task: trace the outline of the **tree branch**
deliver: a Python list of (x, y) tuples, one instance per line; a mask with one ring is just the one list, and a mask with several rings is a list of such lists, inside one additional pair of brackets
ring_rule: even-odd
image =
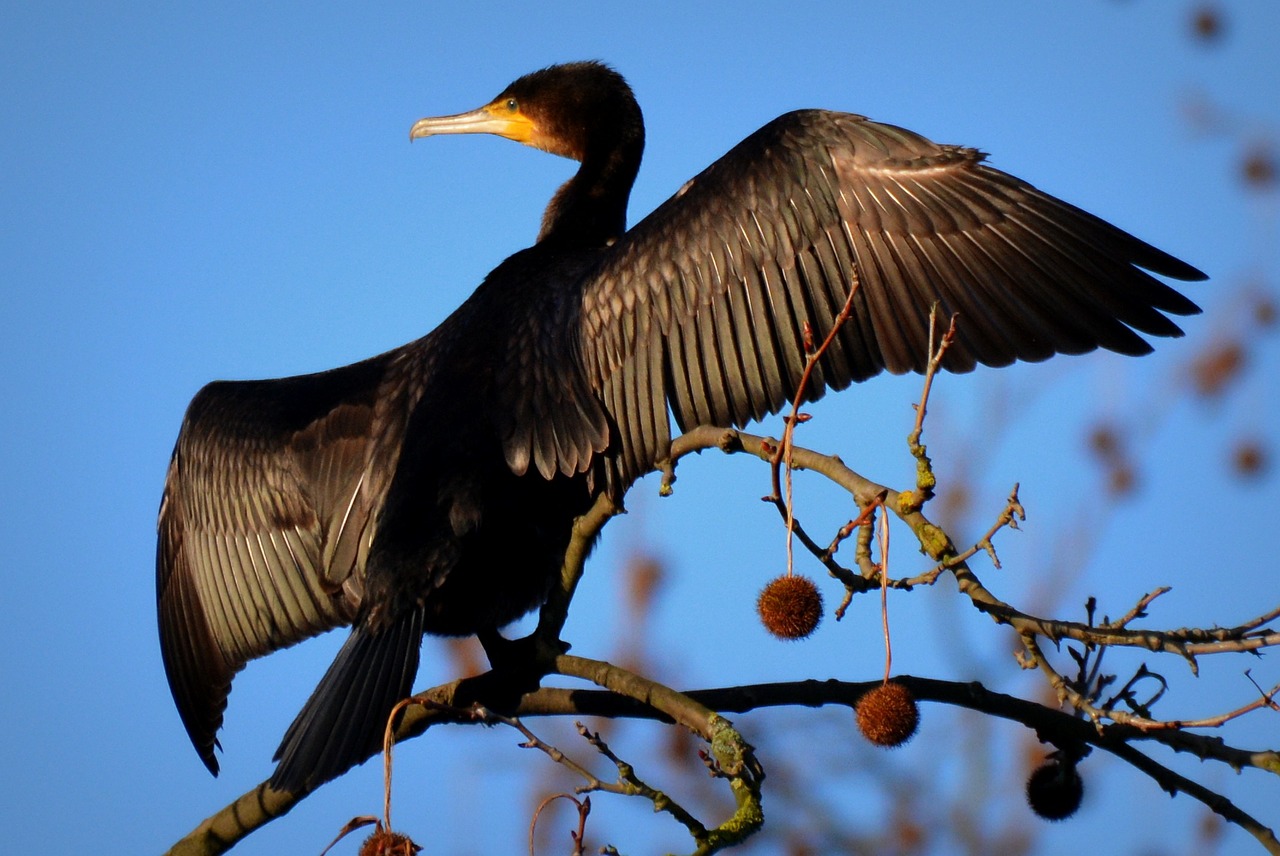
[[(882, 503), (911, 528), (923, 551), (937, 563), (932, 570), (910, 578), (883, 581), (890, 587), (909, 589), (950, 571), (974, 607), (1018, 631), (1031, 656), (1066, 700), (1093, 719), (1086, 720), (1035, 703), (987, 691), (979, 685), (898, 676), (917, 698), (962, 707), (1020, 722), (1054, 745), (1102, 748), (1148, 774), (1167, 791), (1187, 793), (1256, 837), (1270, 852), (1280, 853), (1273, 831), (1223, 797), (1171, 771), (1136, 750), (1130, 741), (1148, 740), (1239, 768), (1251, 767), (1280, 774), (1280, 756), (1274, 751), (1247, 751), (1185, 730), (1187, 723), (1160, 723), (1097, 706), (1050, 666), (1036, 639), (1071, 640), (1093, 647), (1126, 646), (1179, 655), (1195, 668), (1195, 657), (1209, 654), (1251, 651), (1280, 644), (1280, 635), (1263, 626), (1280, 616), (1279, 608), (1231, 628), (1152, 630), (1129, 627), (1162, 591), (1153, 592), (1119, 620), (1098, 625), (1036, 617), (1000, 600), (983, 585), (967, 561), (982, 550), (994, 556), (993, 537), (1004, 527), (1016, 527), (1023, 514), (1015, 488), (993, 527), (969, 549), (962, 552), (921, 510), (920, 495), (909, 497), (857, 474), (837, 457), (791, 445), (791, 465), (818, 473), (847, 490), (861, 510)], [(554, 674), (590, 681), (604, 690), (541, 688), (492, 707), (505, 716), (620, 716), (678, 723), (710, 743), (713, 768), (729, 780), (737, 804), (733, 816), (698, 839), (698, 853), (711, 853), (742, 840), (761, 826), (760, 787), (763, 775), (751, 747), (721, 714), (781, 705), (854, 704), (864, 691), (881, 682), (853, 683), (807, 681), (679, 692), (653, 680), (605, 662), (565, 654), (559, 638), (590, 547), (603, 527), (621, 509), (604, 496), (576, 523), (559, 584), (541, 610), (539, 625), (528, 640), (536, 653), (531, 666), (539, 675)], [(264, 782), (206, 820), (168, 852), (181, 855), (222, 853), (254, 830), (284, 814), (304, 796), (272, 792)], [(489, 702), (495, 687), (508, 686), (513, 674), (496, 669), (479, 676), (434, 687), (416, 697), (424, 704), (409, 706), (396, 732), (396, 741), (412, 738), (436, 723), (474, 721), (466, 708), (477, 701)], [(715, 448), (729, 454), (750, 454), (769, 464), (776, 453), (778, 441), (740, 431), (700, 426), (676, 439), (663, 466), (663, 490), (669, 493), (678, 461), (691, 452)], [(880, 587), (861, 526), (858, 547), (860, 574), (839, 566), (832, 557), (842, 537), (821, 549), (796, 525), (797, 536), (852, 595)]]

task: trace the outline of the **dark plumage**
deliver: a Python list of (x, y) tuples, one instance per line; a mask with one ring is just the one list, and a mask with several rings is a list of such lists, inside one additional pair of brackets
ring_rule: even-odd
[(923, 370), (930, 305), (962, 317), (945, 365), (954, 372), (1101, 348), (1136, 355), (1151, 349), (1137, 333), (1177, 337), (1181, 330), (1165, 316), (1197, 313), (1195, 305), (1145, 271), (1185, 280), (1203, 279), (1201, 272), (1093, 216), (986, 165), (977, 150), (939, 145), (899, 128), (847, 114), (810, 110), (783, 115), (747, 138), (628, 232), (624, 214), (645, 139), (640, 110), (622, 77), (599, 63), (548, 68), (517, 80), (481, 111), (418, 122), (410, 135), (493, 132), (582, 162), (548, 207), (537, 243), (500, 264), (461, 307), (425, 338), (351, 366), (291, 379), (210, 383), (190, 404), (172, 459), (160, 511), (157, 580), (161, 650), (175, 701), (200, 758), (216, 773), (214, 747), (232, 677), (249, 660), (339, 625), (353, 624), (351, 636), (282, 741), (273, 786), (293, 791), (313, 788), (375, 752), (389, 707), (411, 691), (422, 633), (465, 634), (495, 630), (541, 603), (559, 569), (574, 520), (601, 490), (618, 494), (665, 455), (670, 439), (668, 406), (681, 430), (699, 424), (738, 425), (776, 411), (794, 394), (803, 367), (802, 325), (825, 332), (845, 300), (855, 267), (861, 281), (852, 316), (822, 359), (809, 399), (880, 373)]

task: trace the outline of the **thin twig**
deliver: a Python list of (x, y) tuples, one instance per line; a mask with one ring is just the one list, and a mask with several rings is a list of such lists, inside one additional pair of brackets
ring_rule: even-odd
[(619, 758), (610, 748), (598, 732), (592, 732), (580, 722), (575, 723), (578, 733), (599, 752), (614, 764), (618, 772), (618, 792), (643, 797), (652, 803), (655, 811), (668, 813), (685, 827), (696, 841), (702, 841), (707, 837), (708, 831), (704, 825), (686, 809), (666, 794), (651, 787), (639, 778), (633, 766)]
[(546, 797), (536, 808), (530, 822), (528, 837), (529, 856), (535, 856), (535, 835), (537, 822), (543, 810), (557, 799), (566, 799), (572, 802), (578, 810), (579, 818), (579, 824), (577, 833), (570, 833), (575, 845), (572, 856), (582, 856), (585, 833), (585, 823), (591, 807), (589, 796), (579, 801), (575, 796), (565, 793), (558, 793)]
[(939, 305), (936, 301), (930, 308), (929, 323), (929, 338), (928, 351), (930, 355), (925, 371), (920, 402), (915, 406), (916, 416), (914, 427), (909, 436), (909, 444), (918, 445), (922, 430), (934, 378), (941, 367), (942, 360), (946, 352), (954, 341), (956, 335), (958, 314), (950, 315), (948, 328), (942, 337), (941, 342), (935, 345), (936, 318)]
[(887, 598), (889, 573), (889, 526), (887, 514), (881, 514), (880, 519), (880, 563), (881, 571), (880, 602), (883, 634), (885, 645), (885, 658), (884, 681), (887, 683), (891, 674), (892, 660), (892, 648), (889, 624)]
[[(813, 348), (812, 330), (806, 320), (804, 327), (805, 365), (794, 395), (789, 416), (785, 419), (781, 441), (778, 445), (771, 462), (772, 501), (777, 505), (785, 521), (787, 574), (791, 575), (793, 571), (793, 545), (792, 536), (796, 526), (793, 499), (793, 462), (791, 452), (795, 426), (808, 419), (800, 411), (813, 371), (834, 340), (840, 329), (851, 315), (853, 300), (860, 283), (856, 265), (851, 272), (852, 281), (844, 303), (819, 347)], [(785, 463), (785, 490), (780, 490), (779, 468)]]

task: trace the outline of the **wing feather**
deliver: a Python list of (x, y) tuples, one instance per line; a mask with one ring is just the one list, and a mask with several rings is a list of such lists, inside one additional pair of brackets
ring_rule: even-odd
[(209, 384), (190, 405), (170, 464), (158, 521), (157, 596), (162, 654), (173, 695), (185, 726), (204, 763), (216, 773), (215, 740), (234, 674), (249, 660), (352, 620), (363, 588), (364, 562), (385, 483), (392, 475), (407, 406), (398, 398), (400, 364), (392, 354), (323, 374), (277, 380)]
[[(1204, 279), (1203, 273), (1114, 226), (987, 165), (977, 150), (936, 144), (909, 131), (849, 114), (804, 110), (782, 116), (742, 142), (621, 238), (587, 277), (581, 295), (581, 346), (591, 385), (601, 396), (622, 443), (622, 478), (636, 478), (667, 453), (651, 415), (669, 407), (682, 430), (697, 424), (740, 424), (779, 409), (795, 394), (805, 359), (802, 336), (806, 322), (819, 342), (825, 336), (858, 276), (852, 316), (818, 366), (808, 400), (881, 372), (922, 371), (926, 363), (930, 306), (960, 315), (958, 340), (944, 365), (954, 371), (1104, 348), (1128, 354), (1146, 353), (1151, 347), (1139, 334), (1176, 337), (1182, 331), (1166, 316), (1198, 313), (1196, 305), (1148, 272), (1183, 280)], [(662, 372), (639, 370), (657, 359)], [(662, 402), (646, 414), (646, 398)], [(644, 390), (660, 377), (662, 388)]]

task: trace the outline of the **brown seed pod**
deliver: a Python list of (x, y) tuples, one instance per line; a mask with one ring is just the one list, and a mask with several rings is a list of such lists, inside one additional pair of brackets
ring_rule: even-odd
[(815, 630), (821, 619), (823, 604), (821, 595), (815, 584), (806, 577), (791, 575), (782, 575), (768, 583), (758, 597), (757, 610), (764, 626), (772, 634), (780, 639), (795, 640), (805, 638)]
[(863, 695), (857, 704), (855, 710), (857, 725), (863, 736), (874, 744), (885, 747), (897, 747), (908, 741), (915, 733), (919, 723), (919, 708), (910, 690), (904, 685), (895, 681), (889, 681)]
[(1034, 812), (1042, 818), (1052, 821), (1060, 821), (1072, 816), (1078, 809), (1082, 801), (1084, 787), (1083, 782), (1074, 764), (1066, 764), (1053, 760), (1042, 765), (1032, 773), (1028, 780), (1026, 788), (1027, 801)]
[(379, 828), (365, 840), (359, 851), (359, 856), (412, 856), (422, 849), (407, 836)]

